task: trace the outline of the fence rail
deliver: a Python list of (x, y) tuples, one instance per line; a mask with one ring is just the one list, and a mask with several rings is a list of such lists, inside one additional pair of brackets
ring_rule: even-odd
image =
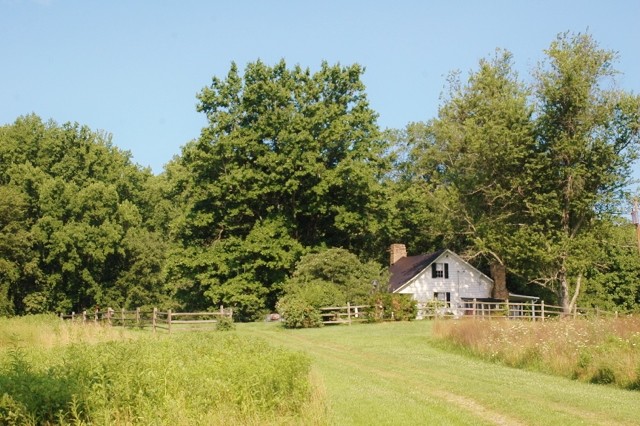
[(336, 307), (336, 306), (320, 308), (320, 314), (323, 324), (350, 324), (354, 322), (362, 322), (367, 320), (367, 311), (368, 305), (352, 305), (348, 302), (346, 306)]
[(474, 299), (463, 302), (459, 307), (452, 307), (447, 303), (436, 301), (423, 303), (418, 305), (418, 318), (437, 318), (452, 317), (459, 318), (470, 317), (488, 319), (516, 319), (538, 321), (556, 317), (570, 317), (574, 318), (587, 316), (604, 317), (617, 317), (619, 313), (606, 311), (596, 308), (584, 308), (576, 307), (569, 313), (565, 313), (564, 308), (560, 306), (545, 304), (544, 300), (538, 303), (530, 302), (510, 302), (488, 301)]
[[(619, 313), (606, 311), (596, 308), (575, 308), (571, 313), (566, 314), (561, 306), (545, 304), (543, 300), (539, 303), (527, 302), (505, 302), (474, 300), (464, 302), (461, 306), (454, 307), (447, 303), (435, 301), (418, 304), (418, 312), (417, 319), (458, 318), (500, 319), (543, 321), (550, 318), (565, 317), (574, 318), (591, 316), (600, 317), (617, 317)], [(348, 303), (346, 306), (336, 306), (324, 307), (319, 309), (323, 324), (350, 324), (354, 322), (363, 322), (369, 319), (371, 305), (352, 305)], [(392, 311), (389, 318), (395, 318)]]
[(233, 309), (220, 306), (219, 311), (209, 312), (174, 312), (170, 310), (164, 312), (157, 309), (149, 310), (124, 310), (116, 311), (110, 308), (105, 311), (95, 310), (92, 314), (85, 311), (81, 313), (60, 314), (61, 320), (69, 320), (74, 322), (107, 324), (113, 326), (148, 328), (152, 328), (154, 333), (160, 330), (165, 330), (170, 333), (174, 331), (187, 331), (211, 329), (216, 327), (223, 318), (233, 319)]

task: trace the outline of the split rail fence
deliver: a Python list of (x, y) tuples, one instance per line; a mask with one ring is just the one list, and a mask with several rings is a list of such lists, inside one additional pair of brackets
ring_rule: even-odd
[(219, 311), (207, 312), (175, 312), (171, 310), (161, 311), (156, 308), (152, 310), (124, 310), (116, 311), (110, 308), (105, 311), (95, 311), (91, 313), (84, 311), (82, 313), (60, 314), (61, 319), (85, 324), (86, 323), (106, 324), (112, 326), (117, 326), (137, 328), (151, 328), (154, 333), (160, 330), (170, 333), (174, 331), (183, 331), (208, 330), (215, 329), (223, 318), (233, 319), (233, 309), (220, 306)]
[[(442, 302), (437, 301), (419, 304), (417, 319), (459, 318), (498, 319), (503, 319), (537, 321), (544, 321), (551, 318), (606, 317), (617, 317), (619, 312), (610, 312), (595, 308), (575, 308), (571, 313), (566, 314), (561, 306), (545, 304), (544, 301), (537, 303), (488, 302), (479, 300), (471, 300), (456, 309)], [(348, 304), (344, 306), (335, 306), (320, 308), (320, 314), (323, 324), (350, 324), (354, 322), (363, 322), (367, 321), (371, 306), (365, 305), (354, 305)], [(395, 317), (391, 312), (390, 317)]]
[(367, 320), (367, 309), (370, 307), (366, 305), (352, 305), (348, 302), (347, 306), (335, 307), (336, 306), (320, 308), (320, 314), (323, 324), (350, 324), (354, 322), (363, 322)]
[(418, 318), (442, 318), (446, 317), (465, 318), (498, 319), (514, 319), (536, 321), (543, 321), (550, 318), (607, 317), (617, 317), (619, 312), (610, 312), (595, 308), (584, 308), (576, 307), (569, 313), (565, 313), (563, 307), (559, 306), (546, 304), (542, 301), (538, 303), (528, 302), (489, 302), (476, 299), (464, 302), (459, 308), (453, 308), (442, 302), (419, 304), (418, 309)]

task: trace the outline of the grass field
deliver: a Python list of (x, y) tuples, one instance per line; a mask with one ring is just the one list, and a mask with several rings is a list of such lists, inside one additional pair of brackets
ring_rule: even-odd
[[(181, 424), (399, 425), (640, 425), (640, 393), (508, 367), (444, 349), (433, 338), (434, 321), (403, 322), (326, 327), (318, 329), (286, 330), (276, 323), (238, 324), (235, 331), (181, 333), (154, 337), (149, 331), (124, 331), (118, 328), (71, 326), (46, 318), (0, 319), (0, 424), (49, 424)], [(23, 417), (16, 422), (5, 421), (13, 408), (32, 409), (39, 417)], [(54, 415), (39, 411), (45, 403), (56, 404), (63, 414)]]
[(272, 345), (261, 338), (228, 332), (186, 332), (169, 335), (100, 325), (63, 323), (55, 317), (38, 316), (7, 319), (0, 318), (0, 425), (211, 425), (233, 424), (250, 425), (270, 425), (325, 424), (324, 398), (319, 395), (310, 378), (310, 359), (301, 353)]
[(618, 318), (581, 318), (569, 320), (555, 319), (540, 322), (495, 320), (491, 321), (438, 321), (433, 328), (433, 334), (445, 348), (465, 353), (469, 353), (488, 361), (497, 362), (510, 366), (532, 370), (598, 384), (610, 384), (625, 389), (640, 390), (640, 318), (631, 316)]
[(323, 382), (331, 423), (338, 425), (427, 425), (578, 425), (640, 425), (640, 393), (601, 385), (587, 384), (555, 376), (507, 367), (438, 349), (431, 337), (433, 322), (421, 321), (350, 326), (326, 327), (320, 329), (284, 330), (273, 324), (248, 324), (238, 328), (238, 333), (259, 336), (288, 348), (302, 350), (312, 358), (313, 373)]

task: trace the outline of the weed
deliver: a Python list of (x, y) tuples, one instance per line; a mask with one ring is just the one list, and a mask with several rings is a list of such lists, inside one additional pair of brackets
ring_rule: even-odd
[[(0, 424), (220, 424), (224, 423), (247, 424), (279, 423), (278, 419), (305, 418), (304, 409), (313, 405), (314, 391), (309, 381), (310, 361), (305, 355), (274, 347), (259, 338), (240, 337), (235, 333), (198, 333), (167, 336), (152, 336), (139, 333), (134, 339), (128, 334), (117, 339), (107, 330), (89, 325), (85, 331), (58, 325), (86, 341), (104, 340), (100, 344), (70, 343), (67, 335), (61, 337), (58, 346), (43, 340), (42, 347), (13, 344), (0, 353)], [(24, 334), (13, 337), (14, 341), (24, 341)], [(34, 331), (25, 326), (23, 331), (32, 336)]]
[(633, 388), (640, 378), (640, 371), (636, 366), (640, 365), (640, 318), (561, 320), (541, 322), (464, 320), (458, 321), (445, 321), (434, 324), (434, 335), (456, 348), (490, 360), (498, 361), (511, 366), (530, 369), (564, 376), (593, 383), (612, 384), (625, 388)]

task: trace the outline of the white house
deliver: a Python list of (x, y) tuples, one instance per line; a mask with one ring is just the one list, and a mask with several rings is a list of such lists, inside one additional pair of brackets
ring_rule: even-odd
[[(390, 290), (394, 293), (411, 294), (420, 307), (432, 301), (439, 301), (438, 306), (455, 315), (463, 315), (465, 304), (474, 299), (488, 302), (497, 300), (491, 298), (494, 281), (447, 248), (433, 253), (412, 256), (407, 256), (405, 244), (392, 244), (391, 249), (390, 270)], [(423, 317), (419, 311), (418, 318)]]

